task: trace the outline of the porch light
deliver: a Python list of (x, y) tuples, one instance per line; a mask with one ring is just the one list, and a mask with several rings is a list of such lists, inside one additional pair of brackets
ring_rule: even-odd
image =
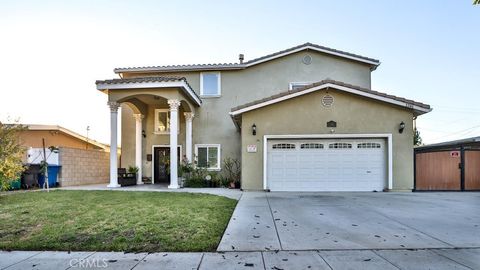
[(403, 132), (405, 128), (405, 123), (402, 121), (399, 125), (399, 133), (403, 133)]
[(142, 134), (143, 138), (146, 138), (146, 134), (145, 130), (142, 130)]
[(256, 124), (253, 124), (252, 127), (252, 135), (254, 135), (255, 137), (256, 133)]

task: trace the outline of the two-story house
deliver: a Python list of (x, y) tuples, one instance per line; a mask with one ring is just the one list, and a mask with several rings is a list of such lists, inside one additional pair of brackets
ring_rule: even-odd
[[(137, 165), (140, 169), (139, 183), (142, 176), (151, 177), (154, 183), (167, 182), (170, 188), (178, 188), (177, 166), (181, 156), (211, 170), (222, 171), (222, 160), (227, 157), (241, 159), (242, 172), (241, 187), (247, 190), (296, 191), (352, 191), (411, 190), (413, 186), (413, 124), (416, 117), (432, 110), (429, 105), (371, 90), (371, 73), (381, 64), (378, 60), (313, 44), (308, 43), (245, 62), (241, 54), (238, 63), (220, 64), (201, 64), (147, 67), (118, 68), (113, 71), (121, 78), (96, 82), (97, 89), (107, 94), (111, 111), (111, 156), (110, 187), (117, 187), (117, 159), (114, 147), (117, 143), (117, 110), (121, 108), (121, 129), (122, 165)], [(169, 179), (164, 167), (165, 155), (170, 157), (171, 174)]]

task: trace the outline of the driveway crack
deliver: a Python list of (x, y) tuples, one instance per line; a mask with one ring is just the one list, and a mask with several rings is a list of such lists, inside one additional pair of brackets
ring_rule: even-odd
[(370, 210), (373, 211), (379, 215), (380, 215), (395, 222), (413, 230), (417, 232), (427, 236), (435, 240), (443, 243), (451, 247), (456, 247), (456, 246), (440, 239), (422, 231), (421, 231), (418, 229), (409, 225), (399, 221), (380, 212), (376, 210)]
[(283, 250), (282, 242), (281, 241), (277, 227), (271, 206), (269, 200), (267, 193), (265, 193), (265, 195), (267, 202), (271, 215), (273, 223), (276, 233), (280, 247), (280, 250)]
[(391, 265), (398, 269), (403, 269), (401, 268), (392, 262), (390, 261), (386, 258), (380, 254), (375, 250), (370, 250), (379, 257), (387, 262)]
[(431, 252), (437, 255), (445, 258), (456, 263), (465, 267), (469, 269), (474, 270), (474, 269), (463, 263), (454, 259), (444, 255), (434, 250), (431, 250)]

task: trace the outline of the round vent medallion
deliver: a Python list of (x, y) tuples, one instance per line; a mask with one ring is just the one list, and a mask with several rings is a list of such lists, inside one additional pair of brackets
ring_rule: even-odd
[(309, 55), (305, 55), (302, 60), (303, 63), (307, 65), (310, 65), (312, 61), (312, 57)]
[(334, 101), (334, 100), (333, 96), (332, 96), (328, 94), (326, 95), (322, 98), (322, 102), (323, 106), (327, 107), (331, 107), (333, 105)]

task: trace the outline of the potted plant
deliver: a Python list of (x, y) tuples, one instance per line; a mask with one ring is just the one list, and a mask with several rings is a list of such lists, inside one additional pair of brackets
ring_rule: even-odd
[(137, 173), (138, 175), (139, 168), (135, 166), (129, 166), (128, 169), (127, 173), (128, 172), (130, 174), (134, 174), (136, 179), (137, 177)]

